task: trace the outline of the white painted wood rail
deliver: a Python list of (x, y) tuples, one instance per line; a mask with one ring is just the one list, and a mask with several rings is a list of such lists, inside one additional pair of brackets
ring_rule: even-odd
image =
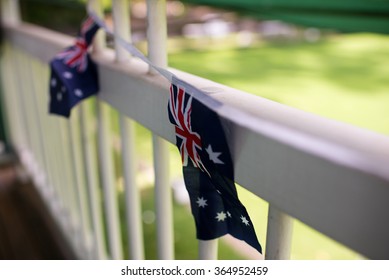
[[(174, 259), (170, 186), (167, 167), (167, 142), (175, 143), (174, 127), (169, 123), (166, 109), (169, 84), (164, 78), (150, 71), (147, 65), (135, 58), (123, 62), (125, 55), (117, 45), (115, 51), (104, 48), (104, 37), (100, 34), (94, 45), (93, 59), (98, 63), (101, 88), (97, 102), (100, 109), (98, 126), (100, 153), (89, 147), (94, 143), (90, 133), (95, 116), (90, 115), (93, 99), (73, 112), (70, 122), (46, 114), (48, 75), (47, 63), (59, 50), (72, 43), (73, 38), (36, 26), (20, 22), (17, 11), (17, 1), (3, 0), (3, 25), (5, 33), (5, 49), (1, 64), (1, 71), (7, 115), (12, 142), (17, 149), (25, 166), (31, 175), (79, 257), (86, 258), (122, 258), (121, 227), (137, 224), (131, 235), (130, 258), (144, 259), (138, 192), (134, 179), (135, 160), (132, 123), (126, 117), (138, 122), (153, 132), (157, 198), (159, 259)], [(235, 165), (236, 181), (251, 192), (269, 202), (269, 212), (266, 254), (267, 259), (288, 259), (290, 252), (291, 227), (292, 216), (371, 259), (389, 259), (389, 226), (387, 222), (389, 213), (389, 137), (311, 114), (230, 88), (174, 69), (170, 69), (180, 78), (205, 91), (212, 88), (209, 95), (222, 103), (217, 106), (211, 101), (204, 101), (220, 114), (224, 126), (228, 129)], [(126, 226), (119, 223), (116, 193), (114, 186), (109, 129), (105, 110), (117, 110), (121, 115), (123, 154), (123, 164), (128, 173), (125, 174), (125, 190), (128, 204)], [(149, 29), (148, 36), (150, 60), (159, 66), (166, 67), (166, 18), (164, 14), (164, 0), (149, 0)], [(117, 0), (114, 4), (116, 34), (129, 38), (128, 25), (122, 21), (127, 14), (118, 12), (129, 3)], [(217, 255), (217, 241), (200, 242), (199, 257), (213, 260)], [(99, 183), (103, 184), (105, 209), (101, 209), (99, 203)], [(96, 11), (102, 13), (98, 0), (88, 2)], [(106, 215), (107, 233), (105, 237), (101, 216)], [(81, 136), (77, 120), (81, 120)], [(104, 248), (107, 237), (109, 246)], [(100, 167), (95, 163), (98, 156)], [(99, 244), (93, 249), (90, 244)], [(159, 224), (163, 217), (165, 224)], [(97, 175), (101, 175), (101, 183)]]
[[(144, 259), (142, 220), (141, 217), (141, 204), (139, 192), (136, 183), (136, 169), (137, 161), (135, 145), (135, 125), (134, 121), (128, 118), (124, 114), (120, 114), (120, 127), (122, 151), (123, 172), (125, 192), (125, 198), (128, 236), (129, 244), (129, 256), (133, 259)], [(114, 33), (129, 42), (131, 37), (129, 20), (130, 18), (128, 0), (114, 0), (112, 4), (113, 6)], [(125, 49), (115, 39), (115, 45), (116, 61), (119, 63), (128, 63), (129, 55)]]
[[(172, 198), (171, 189), (169, 183), (169, 156), (167, 142), (157, 135), (153, 134), (153, 152), (154, 160), (155, 188), (156, 206), (157, 237), (158, 253), (158, 259), (174, 259), (174, 250), (172, 212)], [(148, 56), (151, 62), (158, 67), (167, 68), (167, 32), (166, 9), (166, 0), (146, 0), (147, 6), (147, 30)], [(149, 76), (157, 75), (150, 68), (148, 72)]]

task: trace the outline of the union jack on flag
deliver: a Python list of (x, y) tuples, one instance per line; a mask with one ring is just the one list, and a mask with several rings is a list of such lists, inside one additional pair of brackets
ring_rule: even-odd
[(67, 65), (74, 68), (77, 67), (78, 72), (83, 72), (87, 69), (88, 63), (88, 49), (91, 43), (93, 38), (99, 27), (90, 16), (83, 23), (80, 30), (79, 36), (77, 37), (74, 45), (66, 49), (60, 53), (56, 56), (58, 59), (62, 59)]
[(92, 17), (87, 17), (82, 24), (78, 37), (80, 37), (84, 39), (87, 46), (90, 46), (94, 37), (96, 33), (99, 29), (100, 28), (98, 24), (94, 21)]
[(87, 69), (88, 63), (87, 57), (88, 53), (88, 46), (84, 38), (77, 38), (76, 41), (75, 45), (65, 50), (57, 55), (56, 57), (63, 60), (65, 64), (73, 68), (76, 67), (79, 72), (83, 72)]
[[(198, 133), (194, 132), (191, 127), (191, 119), (192, 101), (193, 97), (185, 94), (185, 90), (176, 86), (172, 84), (170, 88), (169, 111), (171, 115), (174, 120), (176, 136), (178, 138), (181, 140), (178, 148), (179, 148), (181, 156), (183, 166), (187, 166), (188, 162), (188, 158), (191, 160), (194, 166), (209, 174), (202, 162), (200, 156), (198, 152), (202, 150), (201, 139)], [(187, 98), (185, 101), (185, 95)]]
[(95, 21), (90, 17), (88, 17), (83, 23), (81, 27), (81, 32), (80, 30), (81, 36), (86, 37), (87, 34), (92, 30), (93, 30), (96, 25)]
[(234, 172), (233, 163), (226, 137), (218, 115), (179, 86), (172, 84), (170, 88), (170, 96), (168, 104), (168, 113), (170, 122), (175, 126), (176, 144), (181, 154), (185, 184), (190, 197), (191, 209), (195, 221), (198, 240), (208, 240), (220, 237), (228, 233), (252, 246), (261, 253), (262, 249), (257, 239), (253, 224), (246, 209), (239, 199), (234, 182)]

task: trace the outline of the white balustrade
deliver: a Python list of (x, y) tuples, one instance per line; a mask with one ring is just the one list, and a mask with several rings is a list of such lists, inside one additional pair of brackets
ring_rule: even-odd
[[(159, 259), (174, 259), (174, 246), (172, 206), (172, 193), (169, 180), (169, 162), (168, 143), (158, 135), (153, 134), (153, 152), (154, 160), (155, 188), (156, 206), (157, 235), (158, 253)], [(148, 58), (153, 64), (159, 67), (167, 68), (167, 32), (166, 9), (166, 0), (147, 0), (147, 23)], [(148, 69), (151, 75), (156, 75), (152, 69)], [(161, 106), (166, 106), (165, 103), (161, 103)]]
[[(131, 259), (144, 259), (144, 254), (141, 206), (139, 191), (136, 182), (136, 177), (137, 161), (135, 143), (136, 136), (135, 131), (135, 122), (124, 115), (120, 113), (119, 118), (119, 122), (121, 138), (121, 143), (123, 170), (125, 203), (126, 209), (126, 226), (128, 234), (128, 247), (129, 255)], [(114, 0), (112, 3), (113, 8), (114, 30), (115, 35), (129, 42), (131, 41), (130, 27), (129, 0)], [(121, 46), (115, 37), (115, 47), (116, 61), (123, 64), (128, 63), (129, 55), (127, 51)]]

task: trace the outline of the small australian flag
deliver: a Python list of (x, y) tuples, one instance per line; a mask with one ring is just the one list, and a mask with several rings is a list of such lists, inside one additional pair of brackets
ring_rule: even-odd
[(88, 54), (88, 49), (99, 27), (90, 16), (83, 23), (80, 31), (74, 45), (67, 48), (55, 56), (50, 63), (51, 68), (50, 87), (50, 96), (49, 113), (70, 117), (71, 108), (76, 105), (79, 101), (97, 93), (99, 90), (97, 67)]
[(170, 95), (168, 107), (169, 120), (175, 126), (176, 144), (181, 154), (185, 184), (190, 197), (192, 213), (194, 217), (197, 231), (197, 238), (201, 240), (211, 240), (222, 236), (228, 233), (237, 238), (244, 241), (262, 253), (262, 248), (257, 238), (253, 224), (245, 208), (239, 199), (234, 182), (234, 175), (233, 164), (224, 131), (221, 125), (218, 115), (187, 93), (184, 89), (172, 84), (170, 88)]

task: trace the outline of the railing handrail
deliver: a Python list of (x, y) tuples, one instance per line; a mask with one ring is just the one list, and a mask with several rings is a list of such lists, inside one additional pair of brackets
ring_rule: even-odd
[[(214, 109), (221, 115), (224, 125), (233, 132), (231, 141), (237, 182), (246, 188), (290, 215), (302, 221), (335, 239), (371, 258), (387, 258), (389, 243), (389, 225), (383, 222), (389, 212), (389, 137), (335, 121), (330, 120), (236, 90), (177, 70), (171, 69), (181, 78), (202, 89), (220, 103), (216, 104), (205, 97), (202, 101)], [(148, 74), (148, 67), (143, 62), (133, 59), (127, 64), (114, 63), (114, 53), (110, 50), (105, 50), (93, 56), (99, 67), (101, 90), (99, 97), (123, 114), (137, 121), (170, 142), (175, 143), (174, 129), (169, 123), (166, 112), (168, 84), (162, 77)], [(25, 23), (6, 27), (6, 38), (16, 46), (46, 63), (55, 53), (72, 42), (73, 38), (39, 27)]]
[[(258, 133), (265, 134), (269, 137), (300, 149), (315, 153), (331, 161), (344, 161), (336, 155), (321, 153), (317, 149), (309, 151), (310, 147), (298, 145), (300, 140), (305, 140), (314, 142), (318, 141), (324, 145), (330, 145), (342, 152), (351, 152), (366, 163), (362, 166), (355, 162), (343, 163), (362, 171), (371, 173), (385, 179), (389, 179), (389, 167), (384, 164), (388, 162), (389, 154), (389, 137), (369, 130), (326, 118), (294, 108), (229, 87), (194, 75), (170, 68), (169, 70), (185, 80), (190, 80), (192, 84), (209, 92), (212, 97), (223, 102), (223, 109), (216, 109), (218, 113), (228, 119), (239, 123), (242, 116), (246, 123), (241, 124)], [(11, 25), (6, 27), (6, 36), (14, 43), (44, 62), (49, 62), (56, 53), (73, 42), (74, 38), (67, 35), (28, 23), (23, 23), (17, 26)], [(95, 57), (101, 64), (108, 62), (111, 66), (120, 68), (122, 72), (132, 71), (128, 68), (137, 68), (141, 76), (147, 66), (140, 61), (132, 61), (132, 63), (138, 63), (136, 67), (127, 67), (113, 63), (113, 52), (107, 48), (103, 53), (99, 53), (99, 57)], [(173, 144), (175, 140), (174, 134), (166, 135), (161, 135)], [(277, 130), (284, 130), (286, 137), (271, 132), (272, 129)], [(236, 117), (230, 113), (231, 108), (240, 117)], [(294, 142), (293, 135), (297, 138)], [(165, 86), (161, 80), (161, 86)], [(354, 140), (361, 139), (361, 141)]]

